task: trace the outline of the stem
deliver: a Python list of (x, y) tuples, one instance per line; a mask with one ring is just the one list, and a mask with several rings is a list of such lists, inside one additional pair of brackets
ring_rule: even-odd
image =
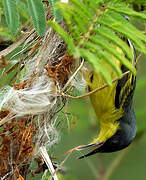
[[(68, 95), (64, 93), (63, 93), (60, 95), (68, 98), (77, 99), (78, 99), (86, 97), (91, 95), (92, 94), (97, 92), (103, 89), (108, 87), (109, 85), (110, 84), (106, 84), (96, 89), (94, 89), (94, 90), (87, 93), (83, 95), (79, 96), (74, 96)], [(135, 63), (134, 66), (136, 66), (142, 55), (141, 53), (137, 58)], [(129, 70), (127, 71), (121, 75), (123, 76), (121, 77), (123, 77), (130, 73), (132, 71)], [(112, 83), (114, 83), (120, 79), (122, 78), (120, 78), (116, 78), (112, 80)]]
[(85, 159), (86, 161), (86, 162), (91, 170), (93, 175), (94, 175), (95, 179), (99, 180), (100, 178), (99, 172), (98, 169), (93, 166), (92, 162), (88, 159), (89, 160)]
[(120, 152), (116, 159), (115, 159), (107, 170), (105, 174), (104, 175), (103, 179), (101, 180), (109, 180), (111, 176), (116, 169), (120, 164), (123, 159), (128, 153), (131, 149), (132, 146), (129, 147), (131, 148), (128, 148)]
[(40, 153), (46, 164), (52, 176), (53, 180), (58, 180), (58, 178), (55, 172), (55, 170), (49, 156), (45, 147), (43, 146), (42, 145), (39, 149)]
[(103, 180), (103, 178), (105, 174), (106, 170), (105, 165), (104, 158), (102, 153), (100, 153), (97, 155), (98, 161), (99, 165), (100, 163), (99, 170), (99, 178), (96, 180)]
[(116, 169), (120, 164), (123, 159), (128, 153), (130, 150), (131, 152), (131, 150), (135, 145), (141, 138), (143, 134), (144, 133), (140, 134), (139, 133), (139, 138), (137, 135), (137, 137), (133, 143), (132, 145), (131, 143), (131, 146), (120, 152), (116, 159), (115, 159), (107, 170), (105, 174), (104, 175), (102, 180), (109, 180), (111, 176)]

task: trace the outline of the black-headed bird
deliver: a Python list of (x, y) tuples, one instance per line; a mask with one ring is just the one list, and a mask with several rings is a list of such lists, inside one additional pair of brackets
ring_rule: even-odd
[[(118, 151), (127, 147), (133, 140), (136, 134), (136, 119), (133, 106), (133, 96), (136, 84), (136, 77), (130, 72), (115, 82), (110, 86), (90, 95), (91, 102), (93, 106), (100, 123), (100, 131), (98, 137), (94, 139), (91, 143), (80, 148), (77, 150), (81, 150), (95, 146), (95, 149), (87, 154), (84, 155), (78, 158), (80, 159), (92, 155), (96, 153), (102, 153), (113, 152)], [(89, 92), (94, 90), (104, 85), (105, 83), (101, 75), (97, 74), (96, 72), (92, 71), (89, 75), (87, 79), (87, 84)], [(120, 67), (123, 73), (129, 70), (117, 60), (113, 58), (116, 64), (116, 65)], [(127, 39), (127, 43), (131, 49), (136, 59), (134, 48), (129, 40)], [(116, 78), (116, 74), (114, 73), (112, 68), (108, 67), (109, 72), (110, 72), (113, 79)], [(133, 62), (134, 66), (134, 59)]]

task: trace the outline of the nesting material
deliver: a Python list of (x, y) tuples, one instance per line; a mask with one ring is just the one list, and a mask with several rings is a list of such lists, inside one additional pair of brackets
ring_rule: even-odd
[(56, 102), (57, 93), (57, 89), (53, 80), (52, 79), (47, 77), (47, 75), (42, 75), (42, 76), (35, 78), (34, 82), (32, 83), (31, 87), (25, 87), (24, 89), (20, 89), (18, 90), (12, 87), (7, 94), (3, 100), (0, 108), (6, 109), (8, 110), (17, 116), (36, 115), (48, 112), (49, 109), (53, 107), (53, 106)]
[[(13, 82), (13, 86), (7, 86), (0, 91), (0, 144), (0, 178), (9, 180), (26, 179), (26, 175), (32, 171), (29, 168), (32, 161), (35, 161), (36, 157), (41, 155), (44, 162), (51, 168), (50, 170), (53, 177), (57, 180), (57, 176), (54, 173), (53, 167), (50, 160), (47, 155), (47, 151), (49, 151), (51, 147), (59, 141), (60, 137), (57, 127), (57, 122), (58, 114), (65, 102), (65, 97), (61, 97), (61, 93), (69, 91), (73, 86), (82, 91), (86, 86), (82, 71), (84, 61), (81, 62), (77, 64), (73, 57), (70, 57), (66, 51), (66, 45), (62, 40), (52, 29), (48, 27), (45, 36), (41, 38), (37, 36), (37, 35), (33, 28), (29, 28), (27, 40), (24, 43), (24, 47), (19, 54), (21, 58), (17, 63), (20, 67), (15, 76), (16, 78)], [(39, 173), (44, 171), (42, 167)], [(9, 70), (13, 70), (16, 65)]]
[[(59, 133), (56, 127), (56, 122), (63, 99), (60, 97), (59, 92), (67, 81), (70, 68), (72, 64), (72, 58), (65, 59), (66, 46), (58, 35), (50, 28), (47, 29), (46, 34), (43, 38), (37, 38), (35, 30), (28, 31), (28, 37), (25, 43), (25, 49), (20, 52), (21, 56), (21, 59), (19, 63), (20, 69), (23, 65), (24, 67), (23, 73), (21, 70), (16, 74), (17, 82), (13, 81), (13, 87), (7, 86), (1, 90), (0, 97), (0, 121), (1, 125), (0, 134), (0, 178), (11, 180), (20, 178), (21, 179), (26, 179), (26, 175), (31, 172), (29, 167), (35, 156), (40, 156), (39, 148), (43, 146), (45, 149), (49, 150), (51, 146), (57, 143), (59, 139)], [(55, 69), (55, 71), (48, 72), (47, 69)], [(26, 47), (29, 47), (30, 51), (25, 51)], [(42, 156), (45, 164), (46, 159)], [(69, 59), (71, 59), (68, 64), (68, 62)]]

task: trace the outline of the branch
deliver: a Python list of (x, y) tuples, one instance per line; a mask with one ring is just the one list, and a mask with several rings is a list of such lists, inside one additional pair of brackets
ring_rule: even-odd
[[(83, 95), (79, 96), (74, 96), (68, 95), (64, 93), (60, 94), (63, 96), (68, 98), (77, 99), (83, 98), (87, 96), (91, 96), (90, 95), (99, 91), (109, 86), (109, 84), (106, 84), (98, 88)], [(141, 53), (137, 58), (136, 61), (135, 66), (136, 66), (142, 55)], [(130, 70), (122, 74), (122, 77), (123, 77), (130, 73), (131, 71)], [(112, 80), (112, 84), (113, 83), (119, 80), (120, 79), (122, 78), (120, 78), (116, 78)]]

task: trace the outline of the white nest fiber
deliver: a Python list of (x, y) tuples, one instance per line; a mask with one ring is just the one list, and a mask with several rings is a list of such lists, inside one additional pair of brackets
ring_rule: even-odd
[(30, 88), (28, 87), (27, 87), (23, 89), (17, 90), (12, 87), (8, 92), (3, 100), (0, 105), (0, 108), (8, 109), (11, 112), (15, 114), (15, 116), (35, 115), (44, 113), (48, 111), (56, 102), (57, 89), (53, 80), (45, 75), (39, 77), (37, 77), (32, 84)]

